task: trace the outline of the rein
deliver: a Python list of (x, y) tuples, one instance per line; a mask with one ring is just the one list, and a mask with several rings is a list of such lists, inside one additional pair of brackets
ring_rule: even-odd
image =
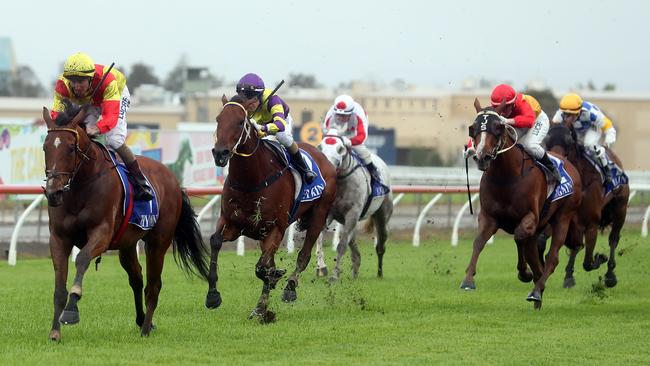
[[(260, 145), (260, 138), (257, 139), (256, 145), (252, 152), (248, 153), (238, 152), (237, 147), (242, 144), (245, 144), (248, 139), (252, 137), (250, 134), (252, 129), (253, 129), (251, 120), (248, 117), (248, 112), (242, 104), (235, 102), (227, 102), (224, 106), (224, 108), (229, 105), (236, 105), (244, 111), (245, 115), (244, 126), (240, 135), (232, 150), (232, 151), (229, 157), (230, 158), (234, 155), (245, 157), (250, 157), (256, 152)], [(216, 141), (216, 132), (215, 134), (215, 143)], [(243, 137), (245, 133), (245, 138)]]
[(68, 182), (64, 185), (63, 190), (64, 192), (69, 191), (72, 183), (77, 174), (80, 169), (83, 162), (87, 162), (91, 160), (88, 154), (92, 146), (92, 142), (89, 142), (88, 146), (85, 151), (82, 151), (79, 142), (79, 133), (77, 129), (67, 128), (52, 128), (48, 129), (47, 133), (54, 132), (69, 132), (74, 134), (75, 138), (75, 161), (79, 158), (78, 162), (75, 163), (75, 169), (71, 172), (60, 172), (53, 170), (45, 169), (46, 181), (50, 179), (54, 178), (58, 176), (65, 175), (69, 176)]

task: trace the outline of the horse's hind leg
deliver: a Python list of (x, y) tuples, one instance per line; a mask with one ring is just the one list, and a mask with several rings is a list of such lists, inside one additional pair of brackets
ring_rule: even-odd
[(256, 276), (263, 281), (262, 291), (256, 307), (252, 311), (248, 318), (258, 317), (261, 323), (269, 323), (275, 321), (275, 314), (268, 309), (270, 290), (275, 288), (278, 280), (284, 275), (285, 271), (275, 267), (274, 256), (282, 240), (283, 233), (276, 227), (260, 242), (262, 253), (256, 265), (255, 270)]
[(608, 262), (608, 270), (605, 275), (605, 285), (608, 287), (613, 287), (617, 285), (617, 278), (614, 271), (616, 266), (615, 253), (617, 247), (620, 239), (620, 233), (626, 218), (627, 206), (627, 196), (623, 202), (619, 202), (615, 213), (609, 238), (610, 254)]
[(589, 271), (594, 270), (599, 268), (601, 264), (607, 262), (608, 258), (604, 254), (600, 253), (594, 253), (595, 248), (597, 241), (598, 232), (598, 228), (597, 224), (600, 220), (600, 218), (590, 220), (590, 225), (585, 231), (585, 254), (583, 262), (583, 267), (585, 271)]
[(473, 249), (471, 258), (466, 271), (466, 275), (459, 288), (466, 290), (472, 290), (476, 288), (474, 277), (479, 256), (484, 248), (486, 243), (489, 239), (497, 230), (497, 222), (491, 217), (484, 214), (482, 209), (479, 214), (479, 228), (478, 233), (473, 243)]
[(579, 249), (570, 249), (568, 262), (565, 271), (565, 275), (563, 284), (563, 288), (573, 288), (576, 283), (574, 276), (574, 270), (575, 262)]
[(385, 245), (388, 237), (388, 220), (392, 207), (387, 206), (387, 203), (392, 206), (392, 202), (389, 197), (384, 202), (380, 208), (373, 216), (374, 224), (377, 236), (376, 251), (378, 259), (378, 265), (377, 276), (381, 278), (383, 277), (383, 259), (386, 249)]
[[(296, 289), (298, 286), (298, 278), (301, 272), (305, 270), (310, 260), (313, 247), (316, 240), (325, 226), (326, 220), (331, 203), (331, 202), (320, 201), (320, 203), (314, 206), (310, 221), (307, 229), (303, 246), (299, 252), (296, 264), (296, 268), (289, 278), (282, 297), (283, 301), (288, 302), (296, 301), (297, 297)], [(339, 246), (344, 242), (340, 241)]]
[(128, 275), (129, 283), (133, 291), (134, 297), (136, 317), (136, 323), (138, 327), (142, 327), (145, 315), (143, 309), (143, 284), (142, 269), (137, 257), (136, 244), (130, 247), (119, 249), (119, 255), (120, 263)]
[(333, 275), (332, 276), (332, 280), (338, 280), (342, 272), (341, 267), (342, 263), (342, 259), (354, 235), (359, 216), (359, 214), (353, 211), (349, 211), (345, 216), (345, 220), (339, 232), (340, 239), (339, 243), (337, 247), (337, 255), (336, 262)]
[(164, 266), (164, 257), (167, 250), (172, 242), (172, 236), (173, 232), (169, 232), (165, 237), (147, 238), (146, 243), (146, 268), (147, 282), (144, 290), (146, 307), (146, 312), (143, 324), (141, 327), (141, 336), (148, 336), (154, 327), (153, 322), (153, 315), (157, 305), (159, 296), (162, 286), (161, 274)]
[(61, 324), (59, 319), (66, 304), (66, 299), (68, 295), (66, 286), (68, 271), (68, 259), (72, 248), (71, 244), (66, 245), (58, 238), (54, 235), (50, 235), (50, 247), (51, 253), (55, 276), (55, 286), (53, 299), (54, 309), (54, 313), (52, 323), (52, 327), (49, 335), (49, 339), (57, 342), (61, 340), (60, 326)]

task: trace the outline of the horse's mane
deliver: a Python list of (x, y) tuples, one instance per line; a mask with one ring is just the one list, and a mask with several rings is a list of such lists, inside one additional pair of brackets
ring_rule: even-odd
[(240, 104), (244, 103), (244, 99), (240, 96), (236, 94), (228, 101), (233, 102), (235, 102)]
[(65, 99), (61, 102), (64, 104), (64, 110), (58, 114), (55, 120), (55, 124), (58, 126), (64, 126), (70, 123), (74, 118), (81, 110), (84, 107), (75, 105), (67, 99)]

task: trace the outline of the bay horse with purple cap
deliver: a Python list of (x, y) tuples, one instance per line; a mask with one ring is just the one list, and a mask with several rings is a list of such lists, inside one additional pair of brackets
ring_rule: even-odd
[[(581, 183), (578, 171), (564, 158), (563, 163), (574, 184), (575, 193), (551, 203), (547, 202), (547, 180), (545, 174), (516, 142), (517, 138), (515, 129), (500, 122), (500, 112), (504, 105), (482, 109), (477, 98), (474, 105), (478, 114), (469, 129), (469, 135), (473, 140), (476, 151), (474, 158), (477, 162), (478, 168), (484, 172), (480, 184), (480, 211), (478, 219), (479, 225), (478, 233), (473, 243), (473, 251), (461, 289), (476, 289), (474, 278), (478, 258), (488, 239), (500, 229), (514, 235), (518, 253), (518, 277), (523, 282), (534, 280), (534, 288), (527, 297), (527, 301), (532, 301), (536, 309), (541, 308), (543, 291), (547, 280), (558, 264), (558, 251), (565, 241), (570, 224), (575, 220), (575, 212), (581, 200)], [(543, 268), (537, 251), (536, 238), (547, 224), (551, 224), (553, 232), (551, 246)]]
[(314, 147), (303, 143), (299, 147), (311, 155), (322, 174), (325, 184), (320, 198), (300, 204), (293, 217), (291, 213), (296, 193), (296, 182), (286, 163), (265, 141), (258, 137), (255, 123), (250, 120), (242, 98), (236, 95), (229, 102), (224, 95), (222, 99), (223, 109), (216, 118), (217, 124), (213, 153), (216, 165), (224, 167), (229, 162), (229, 171), (223, 189), (220, 215), (215, 233), (210, 238), (211, 251), (210, 272), (208, 279), (209, 289), (206, 298), (206, 307), (213, 309), (221, 305), (222, 299), (217, 287), (218, 254), (224, 241), (235, 241), (241, 234), (260, 241), (261, 255), (255, 267), (255, 274), (263, 283), (261, 295), (249, 318), (258, 317), (261, 323), (274, 322), (275, 314), (267, 308), (271, 291), (286, 271), (276, 267), (274, 257), (282, 241), (285, 231), (293, 220), (299, 220), (299, 230), (306, 230), (305, 241), (298, 255), (295, 270), (288, 279), (282, 299), (287, 302), (296, 301), (299, 274), (304, 271), (310, 260), (312, 248), (325, 224), (327, 216), (336, 194), (336, 172), (325, 156)]
[[(60, 114), (55, 121), (51, 119), (49, 111), (43, 107), (43, 116), (48, 129), (43, 145), (45, 155), (46, 177), (45, 193), (48, 203), (50, 237), (49, 243), (55, 275), (54, 310), (50, 339), (56, 341), (61, 339), (60, 324), (75, 324), (80, 321), (78, 303), (82, 296), (82, 281), (92, 259), (99, 257), (107, 250), (119, 250), (120, 263), (127, 273), (134, 296), (136, 320), (143, 336), (148, 335), (154, 327), (152, 320), (162, 285), (161, 274), (167, 249), (173, 244), (174, 254), (178, 264), (189, 273), (194, 273), (207, 280), (208, 262), (198, 224), (186, 193), (182, 190), (172, 172), (159, 162), (143, 157), (137, 158), (157, 194), (159, 215), (154, 226), (148, 232), (134, 225), (124, 225), (123, 203), (124, 195), (116, 167), (105, 148), (90, 139), (82, 125), (86, 112), (85, 108), (78, 108), (68, 105), (65, 112)], [(141, 239), (145, 242), (147, 283), (144, 289), (146, 314), (143, 309), (143, 286), (142, 269), (137, 258), (136, 243)], [(75, 260), (76, 274), (69, 295), (66, 287), (69, 257), (74, 245), (81, 249)]]

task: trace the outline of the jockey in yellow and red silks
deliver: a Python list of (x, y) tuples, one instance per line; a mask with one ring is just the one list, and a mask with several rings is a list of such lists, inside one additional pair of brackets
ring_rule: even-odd
[(271, 95), (272, 90), (266, 88), (262, 79), (257, 75), (252, 72), (243, 76), (239, 81), (236, 87), (236, 92), (243, 100), (243, 106), (248, 112), (250, 117), (258, 127), (258, 136), (263, 137), (270, 135), (275, 135), (277, 141), (285, 147), (290, 153), (292, 162), (300, 172), (306, 184), (311, 184), (316, 177), (315, 173), (311, 170), (304, 160), (299, 150), (298, 146), (293, 139), (292, 130), (292, 118), (289, 112), (289, 107), (278, 95)]
[(94, 63), (86, 53), (75, 53), (65, 60), (63, 72), (55, 84), (53, 104), (51, 114), (52, 119), (56, 120), (59, 115), (65, 112), (65, 100), (76, 106), (89, 104), (87, 115), (84, 121), (88, 135), (92, 137), (101, 134), (105, 134), (108, 147), (119, 154), (136, 182), (134, 186), (136, 200), (149, 200), (153, 199), (153, 193), (149, 187), (134, 154), (125, 143), (127, 132), (126, 113), (130, 105), (130, 96), (124, 75), (115, 68), (111, 69), (109, 74), (102, 80), (108, 70), (106, 66)]
[(530, 95), (516, 92), (510, 85), (504, 84), (500, 84), (494, 88), (491, 94), (491, 105), (495, 108), (503, 104), (501, 112), (501, 120), (503, 124), (511, 125), (517, 131), (518, 139), (517, 143), (521, 144), (530, 155), (544, 165), (553, 175), (554, 179), (558, 182), (560, 181), (560, 174), (550, 159), (542, 144), (544, 138), (548, 132), (549, 128), (549, 118), (544, 112), (536, 99)]

